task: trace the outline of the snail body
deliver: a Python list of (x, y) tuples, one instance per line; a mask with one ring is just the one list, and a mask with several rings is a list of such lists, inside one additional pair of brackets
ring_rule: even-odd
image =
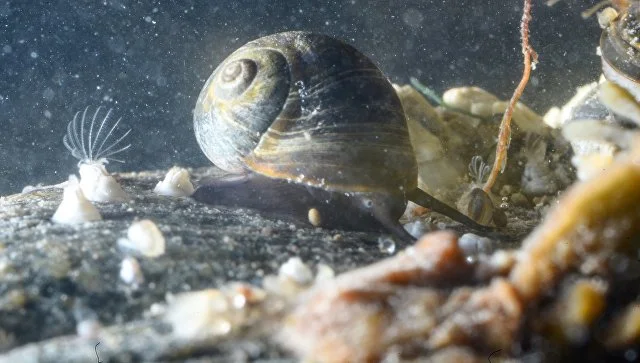
[(229, 173), (229, 177), (210, 181), (196, 190), (194, 198), (208, 203), (266, 209), (278, 209), (300, 216), (307, 216), (310, 209), (315, 208), (321, 218), (323, 227), (365, 230), (383, 228), (404, 239), (413, 239), (398, 222), (409, 199), (460, 221), (482, 228), (454, 209), (436, 200), (417, 188), (417, 163), (410, 141), (402, 105), (391, 84), (373, 62), (351, 46), (331, 37), (305, 32), (285, 32), (264, 37), (248, 43), (234, 52), (216, 68), (203, 87), (194, 110), (194, 129), (200, 147), (213, 164)]

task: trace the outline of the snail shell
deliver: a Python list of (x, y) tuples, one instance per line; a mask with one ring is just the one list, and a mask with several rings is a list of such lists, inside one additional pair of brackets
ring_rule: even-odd
[(197, 140), (207, 157), (218, 167), (232, 173), (241, 173), (248, 170), (273, 178), (290, 180), (335, 191), (352, 192), (367, 192), (415, 189), (417, 182), (417, 166), (400, 101), (386, 77), (370, 60), (348, 44), (327, 36), (303, 32), (288, 32), (265, 37), (248, 43), (231, 54), (210, 76), (198, 98), (194, 117)]
[(613, 21), (609, 25), (603, 32), (601, 37), (600, 46), (602, 56), (603, 72), (606, 78), (622, 87), (634, 96), (636, 100), (640, 102), (640, 3), (636, 2), (631, 5)]
[(234, 52), (218, 66), (202, 88), (194, 112), (194, 127), (198, 143), (205, 154), (215, 165), (233, 175), (229, 180), (214, 180), (196, 190), (194, 198), (208, 203), (267, 209), (278, 207), (299, 216), (308, 216), (309, 210), (314, 209), (315, 220), (324, 227), (343, 227), (354, 229), (384, 228), (404, 239), (413, 239), (398, 222), (406, 206), (408, 199), (482, 230), (475, 222), (417, 188), (417, 165), (408, 132), (403, 108), (391, 84), (373, 62), (350, 45), (328, 36), (304, 32), (287, 32), (268, 36), (249, 42)]

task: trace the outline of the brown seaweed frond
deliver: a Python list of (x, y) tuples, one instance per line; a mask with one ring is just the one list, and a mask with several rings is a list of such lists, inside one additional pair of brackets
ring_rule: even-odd
[(538, 55), (529, 43), (529, 25), (531, 18), (531, 0), (524, 0), (524, 5), (521, 23), (522, 52), (524, 56), (524, 68), (522, 77), (509, 102), (509, 105), (503, 116), (500, 127), (495, 160), (490, 174), (488, 179), (482, 189), (489, 194), (496, 180), (499, 173), (503, 172), (506, 165), (507, 153), (511, 136), (511, 121), (514, 109), (528, 82), (532, 66), (532, 62), (537, 64)]

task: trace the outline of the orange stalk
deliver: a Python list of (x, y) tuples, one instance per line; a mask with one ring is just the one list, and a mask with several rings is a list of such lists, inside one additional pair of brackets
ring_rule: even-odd
[(510, 100), (508, 107), (503, 115), (500, 127), (495, 160), (490, 174), (482, 189), (489, 194), (496, 181), (498, 174), (502, 172), (506, 166), (507, 154), (511, 136), (511, 122), (513, 111), (527, 84), (529, 79), (532, 65), (532, 61), (537, 63), (537, 54), (529, 43), (529, 23), (531, 19), (531, 0), (524, 0), (524, 5), (521, 23), (522, 52), (524, 56), (524, 68), (522, 77)]

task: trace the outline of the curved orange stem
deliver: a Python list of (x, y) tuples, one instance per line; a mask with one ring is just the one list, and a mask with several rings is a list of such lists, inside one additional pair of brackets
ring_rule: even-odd
[(531, 19), (531, 0), (524, 0), (524, 5), (521, 23), (522, 52), (524, 56), (524, 68), (522, 77), (510, 100), (508, 107), (503, 115), (500, 127), (495, 159), (490, 175), (483, 187), (485, 192), (489, 193), (496, 181), (498, 174), (502, 172), (506, 166), (507, 152), (511, 137), (511, 121), (514, 109), (526, 86), (530, 76), (532, 61), (537, 63), (537, 54), (529, 44), (529, 23)]

